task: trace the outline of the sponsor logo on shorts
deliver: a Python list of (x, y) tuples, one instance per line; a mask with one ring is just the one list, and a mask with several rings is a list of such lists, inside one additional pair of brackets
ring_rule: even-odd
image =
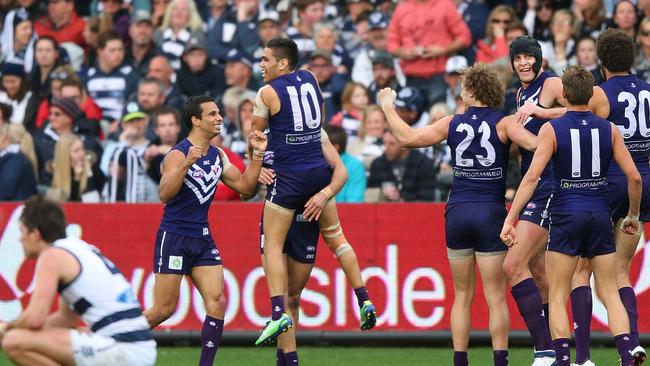
[(522, 215), (525, 216), (531, 216), (533, 215), (533, 211), (529, 211), (527, 210), (523, 212)]
[(473, 169), (458, 167), (454, 167), (454, 175), (455, 177), (471, 179), (476, 180), (495, 180), (503, 178), (503, 172), (502, 168), (496, 168), (484, 170), (482, 169)]
[(176, 270), (182, 270), (182, 265), (183, 257), (181, 256), (169, 256), (169, 260), (168, 265), (169, 269)]
[(202, 229), (203, 235), (209, 235), (209, 228), (204, 228)]
[(596, 189), (607, 186), (607, 178), (598, 178), (596, 179), (572, 180), (562, 179), (560, 183), (560, 188), (565, 189)]
[(315, 258), (315, 254), (307, 254), (306, 257), (306, 259), (313, 259)]
[(535, 203), (531, 202), (529, 202), (526, 207), (528, 209), (533, 209), (537, 207), (537, 205)]
[(310, 221), (306, 219), (303, 214), (297, 214), (296, 217), (296, 222), (308, 222)]
[(546, 209), (542, 212), (541, 217), (544, 219), (548, 218), (548, 209), (547, 211)]
[(315, 252), (316, 248), (315, 246), (307, 246), (306, 249), (309, 252)]
[(287, 134), (286, 139), (286, 143), (292, 145), (296, 145), (309, 143), (314, 142), (320, 142), (321, 134), (320, 129), (319, 131), (300, 134)]

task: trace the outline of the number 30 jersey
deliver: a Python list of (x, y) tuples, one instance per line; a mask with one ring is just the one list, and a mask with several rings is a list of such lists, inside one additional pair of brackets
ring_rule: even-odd
[(587, 111), (569, 111), (562, 117), (550, 121), (555, 134), (557, 143), (555, 152), (552, 159), (553, 163), (554, 190), (551, 213), (585, 211), (597, 212), (602, 211), (609, 211), (609, 202), (607, 184), (607, 171), (613, 156), (612, 146), (611, 123)]
[[(616, 76), (610, 78), (604, 83), (600, 85), (609, 100), (610, 113), (607, 119), (617, 125), (623, 137), (626, 146), (630, 153), (641, 175), (650, 174), (650, 169), (648, 155), (650, 151), (650, 85), (644, 81), (639, 79), (634, 75)], [(624, 174), (613, 160), (608, 170), (610, 175), (622, 175)]]
[(509, 147), (509, 143), (503, 143), (498, 136), (496, 125), (504, 116), (489, 107), (471, 107), (463, 114), (454, 116), (450, 123), (448, 133), (448, 145), (451, 149), (453, 173), (453, 181), (448, 204), (463, 202), (504, 202)]
[(323, 98), (315, 78), (309, 71), (299, 70), (279, 77), (268, 83), (277, 94), (281, 104), (280, 111), (269, 118), (270, 140), (268, 150), (274, 152), (274, 169), (279, 172), (286, 170), (302, 170), (328, 166), (322, 152), (321, 141), (321, 127)]

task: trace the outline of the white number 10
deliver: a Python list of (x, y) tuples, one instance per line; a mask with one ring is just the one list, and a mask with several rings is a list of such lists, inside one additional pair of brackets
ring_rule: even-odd
[[(317, 94), (313, 85), (309, 83), (305, 83), (300, 86), (300, 94), (299, 96), (295, 86), (290, 86), (286, 88), (289, 95), (292, 109), (295, 131), (303, 131), (303, 119), (300, 106), (302, 105), (302, 110), (304, 111), (307, 127), (311, 129), (318, 128), (321, 122), (321, 111), (320, 106), (317, 105)], [(312, 107), (314, 112), (312, 114)]]

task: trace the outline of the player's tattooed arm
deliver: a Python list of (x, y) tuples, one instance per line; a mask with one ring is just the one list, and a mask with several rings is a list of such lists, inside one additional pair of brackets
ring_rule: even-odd
[(390, 129), (393, 133), (401, 146), (410, 148), (421, 147), (427, 147), (441, 142), (447, 139), (449, 124), (453, 116), (446, 116), (430, 125), (420, 128), (415, 129), (411, 127), (404, 121), (400, 118), (395, 109), (394, 104), (396, 92), (389, 88), (384, 88), (379, 93), (377, 97), (378, 102), (385, 114)]

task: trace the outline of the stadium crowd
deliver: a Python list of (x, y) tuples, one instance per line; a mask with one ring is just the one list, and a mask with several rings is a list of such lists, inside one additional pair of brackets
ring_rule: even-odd
[[(24, 200), (37, 191), (61, 201), (102, 202), (158, 202), (159, 167), (165, 154), (188, 133), (178, 114), (188, 96), (208, 94), (218, 102), (224, 118), (221, 134), (211, 142), (224, 150), (233, 164), (243, 171), (248, 161), (246, 139), (250, 131), (256, 92), (264, 84), (258, 64), (266, 41), (284, 34), (296, 42), (301, 53), (301, 68), (314, 72), (324, 96), (326, 131), (349, 171), (350, 179), (336, 199), (340, 202), (415, 201), (445, 201), (452, 179), (449, 148), (444, 144), (417, 150), (404, 150), (389, 131), (383, 111), (375, 105), (377, 91), (387, 86), (399, 91), (395, 104), (400, 117), (413, 127), (423, 126), (450, 114), (465, 111), (460, 96), (459, 73), (477, 61), (492, 64), (498, 70), (506, 99), (502, 112), (509, 115), (516, 111), (515, 93), (519, 85), (512, 72), (508, 51), (510, 42), (522, 34), (533, 35), (542, 45), (545, 69), (560, 75), (567, 65), (580, 64), (592, 71), (598, 85), (603, 80), (595, 50), (595, 40), (603, 30), (615, 26), (635, 38), (638, 48), (634, 72), (650, 82), (650, 1), (581, 0), (577, 1), (530, 0), (490, 1), (432, 0), (374, 1), (362, 0), (234, 0), (104, 0), (100, 1), (36, 0), (0, 0), (0, 74), (0, 200)], [(508, 195), (511, 199), (520, 179), (518, 168), (509, 169)], [(238, 200), (240, 195), (222, 185), (217, 191), (215, 200)], [(511, 166), (517, 165), (517, 157), (512, 157)]]

